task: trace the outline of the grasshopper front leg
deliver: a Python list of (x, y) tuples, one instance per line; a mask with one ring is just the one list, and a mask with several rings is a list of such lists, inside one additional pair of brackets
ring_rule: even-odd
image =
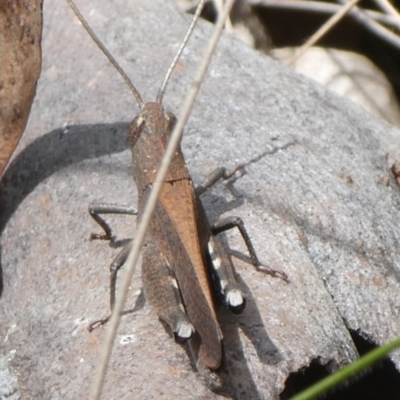
[(92, 233), (89, 240), (97, 240), (95, 239), (104, 240), (112, 240), (112, 231), (110, 227), (106, 221), (99, 215), (102, 214), (108, 214), (131, 215), (137, 215), (137, 211), (135, 208), (128, 206), (122, 206), (114, 204), (106, 203), (92, 203), (89, 207), (89, 212), (91, 216), (104, 230), (104, 234), (98, 234)]

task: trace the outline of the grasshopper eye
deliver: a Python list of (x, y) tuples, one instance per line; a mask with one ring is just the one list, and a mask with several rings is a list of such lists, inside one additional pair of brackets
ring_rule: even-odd
[(142, 131), (142, 129), (144, 125), (145, 119), (140, 115), (139, 115), (132, 121), (128, 135), (128, 140), (131, 146), (134, 146)]
[(139, 128), (143, 123), (144, 122), (144, 118), (140, 115), (138, 117), (134, 119), (133, 124), (134, 122), (135, 126)]
[(170, 112), (165, 112), (164, 115), (166, 120), (167, 120), (169, 128), (172, 129), (174, 126), (176, 122), (176, 117)]

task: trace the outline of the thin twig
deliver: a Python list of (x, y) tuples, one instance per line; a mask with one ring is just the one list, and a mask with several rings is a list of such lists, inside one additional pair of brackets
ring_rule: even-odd
[(170, 66), (159, 90), (156, 99), (157, 103), (161, 104), (166, 88), (172, 73), (177, 64), (184, 49), (193, 31), (197, 21), (199, 18), (205, 3), (205, 0), (201, 0), (198, 5), (195, 12), (188, 30), (184, 38), (179, 47), (178, 51), (175, 56)]
[[(248, 4), (255, 6), (260, 6), (268, 8), (273, 8), (304, 11), (308, 12), (324, 14), (335, 14), (343, 6), (332, 3), (328, 3), (310, 0), (247, 0)], [(399, 28), (399, 20), (391, 14), (389, 15), (379, 12), (371, 10), (363, 9), (363, 11), (370, 19), (390, 27)], [(385, 0), (376, 0), (380, 2)], [(350, 11), (351, 16), (352, 11)]]
[(285, 60), (284, 64), (290, 65), (294, 63), (299, 58), (312, 46), (319, 40), (337, 24), (360, 0), (352, 0), (344, 5), (343, 7), (324, 24), (298, 49), (293, 56), (288, 59), (290, 60)]
[[(350, 11), (350, 15), (362, 25), (373, 33), (387, 41), (387, 42), (400, 49), (400, 38), (395, 34), (384, 27), (378, 23), (370, 19), (367, 14), (358, 7), (354, 7), (354, 9)], [(342, 4), (348, 3), (344, 0), (335, 0)], [(399, 28), (398, 23), (396, 28)]]
[(398, 12), (389, 1), (385, 0), (374, 0), (374, 1), (382, 10), (388, 14), (393, 16), (397, 18), (399, 18), (399, 14)]
[[(218, 16), (223, 10), (224, 0), (212, 0), (212, 4), (213, 3), (216, 10)], [(228, 32), (233, 32), (233, 25), (231, 21), (229, 15), (226, 21), (225, 27)]]

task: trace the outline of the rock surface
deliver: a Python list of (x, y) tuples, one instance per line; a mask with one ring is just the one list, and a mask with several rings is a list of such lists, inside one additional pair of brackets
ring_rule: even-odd
[[(392, 161), (400, 155), (399, 131), (286, 68), (225, 36), (219, 46), (181, 143), (195, 184), (215, 167), (246, 164), (246, 174), (226, 183), (220, 183), (202, 197), (211, 222), (221, 215), (238, 215), (244, 220), (260, 259), (270, 267), (286, 271), (291, 283), (259, 274), (247, 262), (245, 246), (236, 231), (227, 235), (241, 283), (248, 296), (248, 307), (239, 318), (220, 311), (232, 397), (250, 399), (277, 399), (289, 374), (316, 361), (333, 370), (358, 356), (347, 329), (355, 330), (377, 344), (386, 343), (400, 332), (399, 188), (389, 170)], [(132, 180), (126, 128), (138, 109), (126, 86), (79, 25), (64, 1), (44, 3), (43, 68), (36, 98), (25, 135), (3, 182), (1, 219), (1, 260), (4, 285), (0, 306), (2, 354), (6, 363), (4, 370), (12, 373), (23, 398), (58, 399), (86, 398), (102, 346), (105, 330), (100, 328), (89, 334), (86, 329), (88, 322), (106, 314), (108, 305), (108, 266), (117, 250), (102, 242), (88, 242), (90, 233), (99, 230), (86, 211), (89, 203), (96, 200), (136, 205), (136, 190)], [(141, 296), (140, 270), (133, 280), (127, 308), (136, 310), (122, 319), (103, 390), (103, 398), (213, 399), (220, 397), (208, 390), (191, 366), (185, 351), (170, 338)], [(188, 18), (168, 2), (137, 0), (131, 2), (99, 0), (91, 4), (81, 1), (78, 6), (111, 52), (118, 58), (147, 101), (153, 99), (188, 24)], [(164, 101), (166, 108), (177, 114), (212, 26), (201, 22), (175, 72)], [(119, 242), (134, 236), (135, 218), (109, 217)], [(400, 356), (395, 352), (391, 359), (400, 367)]]

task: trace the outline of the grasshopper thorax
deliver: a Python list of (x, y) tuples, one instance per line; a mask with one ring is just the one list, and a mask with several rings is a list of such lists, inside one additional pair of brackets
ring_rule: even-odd
[[(134, 175), (139, 192), (139, 196), (154, 182), (157, 171), (160, 166), (163, 157), (176, 121), (176, 117), (171, 112), (167, 112), (160, 103), (149, 102), (144, 105), (137, 117), (132, 121), (129, 132), (128, 137), (132, 152)], [(178, 146), (171, 162), (165, 181), (170, 182), (183, 179), (191, 179), (181, 151), (180, 146)]]

